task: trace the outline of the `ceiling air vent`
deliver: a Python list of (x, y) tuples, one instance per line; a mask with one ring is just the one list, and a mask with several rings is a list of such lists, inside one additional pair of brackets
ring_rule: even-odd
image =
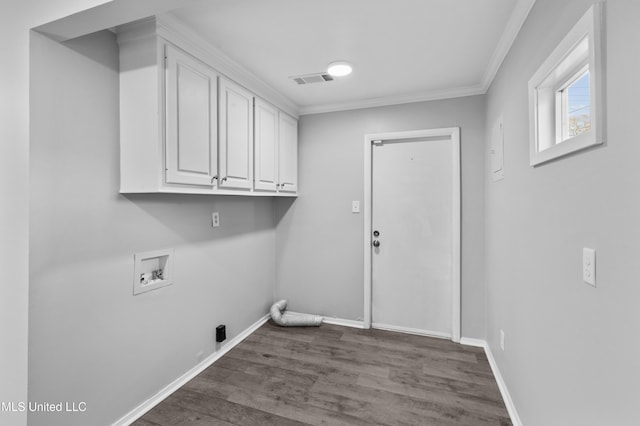
[(310, 74), (306, 75), (296, 76), (289, 77), (292, 81), (299, 85), (302, 85), (316, 83), (323, 83), (335, 80), (332, 76), (326, 73), (317, 73), (315, 74)]

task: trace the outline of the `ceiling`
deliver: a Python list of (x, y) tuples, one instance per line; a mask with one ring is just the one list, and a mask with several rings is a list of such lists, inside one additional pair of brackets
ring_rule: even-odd
[[(297, 106), (301, 114), (444, 98), (484, 93), (489, 85), (535, 0), (209, 0), (172, 12), (172, 16)], [(353, 74), (328, 83), (297, 85), (288, 77), (326, 71), (329, 62), (344, 59), (353, 64)]]

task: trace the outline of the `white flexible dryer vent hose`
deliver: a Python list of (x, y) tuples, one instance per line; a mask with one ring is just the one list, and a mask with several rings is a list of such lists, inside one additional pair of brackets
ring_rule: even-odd
[(284, 313), (288, 302), (285, 300), (280, 300), (272, 305), (270, 312), (271, 317), (275, 323), (281, 326), (320, 326), (324, 317), (308, 314), (300, 314)]

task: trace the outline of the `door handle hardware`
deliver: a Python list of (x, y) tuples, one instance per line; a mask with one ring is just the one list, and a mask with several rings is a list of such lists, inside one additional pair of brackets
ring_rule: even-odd
[(379, 248), (380, 244), (379, 240), (373, 240), (372, 245), (377, 248), (378, 246)]

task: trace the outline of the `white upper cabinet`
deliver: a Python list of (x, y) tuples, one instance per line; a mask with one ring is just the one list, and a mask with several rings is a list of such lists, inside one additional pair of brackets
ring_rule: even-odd
[(298, 121), (284, 113), (280, 112), (279, 117), (279, 152), (278, 157), (279, 171), (278, 188), (280, 192), (296, 193), (298, 188), (297, 181), (297, 166), (298, 162), (297, 153), (298, 135), (297, 137), (298, 127)]
[(260, 99), (255, 99), (255, 189), (275, 192), (279, 183), (278, 180), (278, 145), (279, 133), (278, 128), (279, 118), (279, 114), (278, 110)]
[(256, 98), (255, 107), (255, 189), (265, 191), (293, 194), (297, 193), (297, 120), (280, 111), (266, 102)]
[(166, 138), (165, 149), (166, 183), (215, 186), (217, 178), (217, 75), (212, 69), (185, 53), (170, 45), (165, 45), (166, 75)]
[(238, 85), (224, 78), (220, 78), (219, 91), (219, 121), (220, 135), (219, 143), (220, 151), (220, 188), (252, 189), (253, 183), (253, 95)]
[(231, 79), (228, 59), (221, 60), (201, 42), (184, 36), (164, 22), (152, 19), (118, 27), (117, 34), (120, 55), (120, 193), (182, 193), (269, 196), (296, 196), (297, 122), (267, 102), (258, 101), (254, 116), (254, 93)]

